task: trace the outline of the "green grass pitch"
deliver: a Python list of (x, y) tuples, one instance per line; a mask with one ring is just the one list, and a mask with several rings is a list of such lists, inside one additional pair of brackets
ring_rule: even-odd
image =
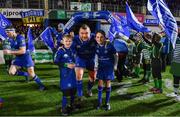
[[(169, 66), (167, 70), (163, 75), (163, 87), (164, 91), (163, 94), (153, 94), (147, 91), (153, 86), (153, 80), (151, 83), (144, 85), (136, 83), (140, 78), (132, 79), (134, 78), (124, 78), (124, 81), (122, 83), (118, 83), (115, 79), (112, 83), (112, 90), (110, 102), (111, 104), (111, 111), (106, 111), (102, 109), (98, 110), (94, 109), (94, 105), (97, 101), (97, 82), (93, 89), (93, 97), (85, 98), (85, 105), (83, 109), (76, 111), (71, 114), (74, 116), (180, 116), (180, 104), (172, 98), (166, 97), (166, 93), (169, 93), (173, 91), (172, 84), (172, 76), (169, 72)], [(24, 82), (24, 77), (17, 77), (8, 76), (5, 69), (3, 65), (0, 65), (0, 97), (4, 99), (4, 105), (2, 109), (0, 109), (0, 116), (44, 116), (58, 116), (62, 114), (60, 110), (61, 106), (61, 98), (62, 94), (59, 90), (59, 72), (57, 66), (50, 64), (36, 64), (36, 73), (42, 80), (42, 82), (47, 86), (47, 90), (42, 92), (38, 91), (37, 85), (32, 81), (28, 82), (29, 83)], [(87, 83), (88, 79), (87, 78), (87, 74), (85, 74), (83, 82), (84, 90), (84, 94), (86, 91)], [(105, 100), (105, 90), (103, 93), (103, 100)]]

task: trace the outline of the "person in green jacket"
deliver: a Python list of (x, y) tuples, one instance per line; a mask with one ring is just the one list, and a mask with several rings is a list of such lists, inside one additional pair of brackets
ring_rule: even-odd
[[(13, 55), (10, 55), (4, 54), (5, 65), (7, 70), (8, 71), (11, 65), (11, 63), (13, 59)], [(11, 47), (11, 39), (9, 38), (4, 40), (3, 41), (2, 46), (3, 44), (3, 49), (9, 49), (10, 51)]]

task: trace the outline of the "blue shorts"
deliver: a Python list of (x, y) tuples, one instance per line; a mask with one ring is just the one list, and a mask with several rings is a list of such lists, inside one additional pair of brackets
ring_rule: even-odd
[(98, 68), (97, 72), (97, 76), (96, 76), (98, 80), (114, 80), (114, 68), (112, 67), (100, 67), (102, 68)]
[(74, 69), (64, 68), (60, 68), (60, 89), (63, 90), (68, 90), (69, 89), (76, 88), (76, 79), (75, 70)]
[(94, 59), (84, 59), (77, 57), (76, 60), (76, 67), (86, 68), (87, 70), (94, 71), (95, 62)]
[(21, 56), (16, 56), (16, 58), (12, 61), (12, 65), (16, 65), (17, 66), (29, 68), (29, 67), (33, 67), (34, 65), (34, 63), (30, 54), (25, 54)]

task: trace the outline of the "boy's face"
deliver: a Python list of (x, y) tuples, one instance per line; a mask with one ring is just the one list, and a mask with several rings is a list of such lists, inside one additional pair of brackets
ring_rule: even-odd
[(104, 43), (105, 39), (104, 35), (100, 34), (102, 33), (97, 33), (96, 36), (96, 42), (101, 45)]
[(63, 43), (65, 48), (70, 48), (72, 44), (72, 39), (70, 38), (65, 38), (67, 37), (63, 38)]

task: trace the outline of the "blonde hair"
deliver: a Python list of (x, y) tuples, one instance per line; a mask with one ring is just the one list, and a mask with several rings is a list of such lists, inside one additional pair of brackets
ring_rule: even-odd
[(69, 34), (65, 34), (62, 38), (63, 40), (66, 39), (71, 39), (72, 41), (73, 37)]

